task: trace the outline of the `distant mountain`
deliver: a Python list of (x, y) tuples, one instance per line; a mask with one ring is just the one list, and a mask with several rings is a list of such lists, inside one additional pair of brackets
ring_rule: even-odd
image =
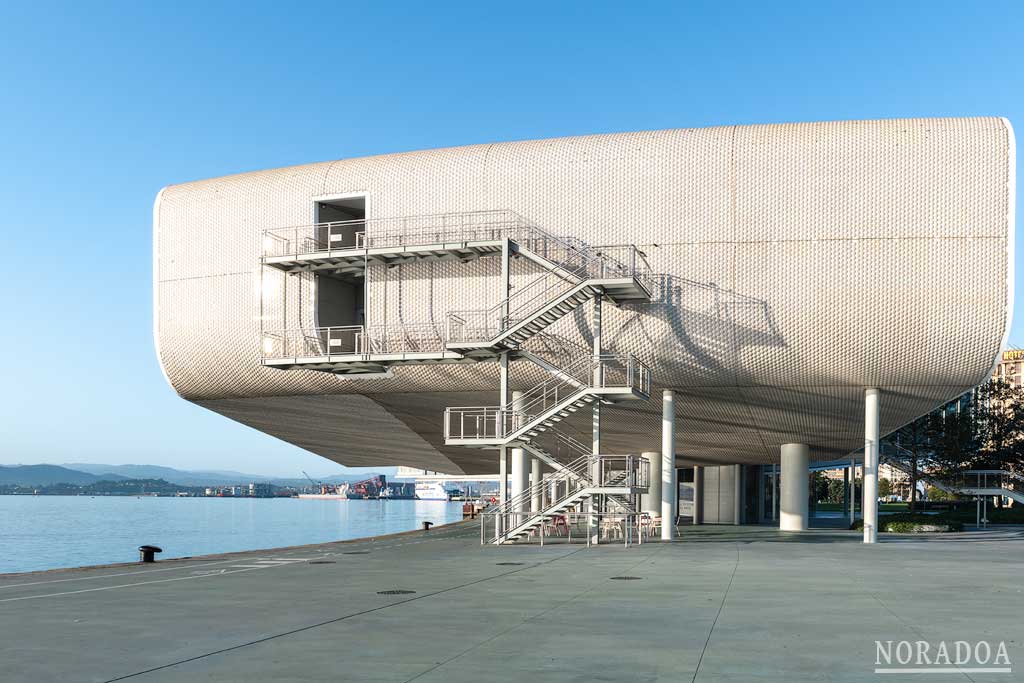
[[(281, 486), (301, 487), (309, 485), (309, 481), (303, 477), (293, 478), (277, 478), (231, 471), (190, 471), (161, 466), (132, 464), (120, 465), (113, 465), (89, 463), (67, 463), (66, 467), (85, 473), (97, 475), (105, 473), (113, 473), (124, 478), (141, 479), (161, 479), (170, 483), (185, 486), (219, 486), (258, 482), (269, 483)], [(317, 480), (327, 483), (335, 483), (359, 481), (373, 476), (373, 473), (334, 474)]]
[(63, 483), (72, 484), (89, 484), (104, 480), (111, 481), (125, 480), (129, 478), (104, 470), (94, 473), (53, 465), (34, 465), (0, 466), (0, 485), (41, 486)]
[(238, 484), (251, 481), (260, 482), (267, 481), (266, 478), (234, 472), (212, 471), (184, 471), (162, 466), (130, 464), (124, 465), (113, 465), (86, 463), (68, 463), (67, 467), (93, 474), (99, 474), (105, 472), (111, 472), (127, 478), (138, 479), (161, 479), (168, 482), (185, 486), (205, 486)]

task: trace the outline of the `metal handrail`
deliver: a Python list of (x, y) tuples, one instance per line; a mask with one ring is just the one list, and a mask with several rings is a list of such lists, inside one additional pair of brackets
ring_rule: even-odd
[[(650, 293), (652, 289), (647, 259), (639, 258), (644, 267), (638, 267), (638, 250), (633, 244), (584, 250), (573, 248), (565, 252), (564, 259), (541, 254), (555, 266), (497, 303), (485, 309), (459, 310), (448, 313), (448, 336), (453, 341), (483, 341), (493, 338), (522, 321), (540, 313), (586, 281), (623, 278), (634, 278)], [(625, 260), (613, 257), (618, 251), (625, 254)]]
[(541, 245), (555, 245), (566, 251), (582, 251), (588, 248), (584, 242), (571, 238), (559, 237), (546, 232), (514, 211), (500, 209), (475, 211), (358, 219), (272, 228), (263, 231), (263, 257), (299, 256), (303, 254), (360, 249), (369, 249), (483, 241), (495, 241), (508, 238), (519, 243)]
[(646, 396), (650, 393), (650, 367), (631, 354), (605, 354), (597, 357), (588, 356), (579, 359), (565, 368), (560, 368), (558, 375), (545, 379), (524, 393), (517, 404), (510, 407), (490, 406), (448, 407), (445, 411), (445, 439), (500, 439), (529, 426), (536, 420), (556, 407), (572, 401), (588, 391), (597, 388), (631, 388)]
[[(643, 457), (631, 455), (585, 455), (572, 462), (563, 469), (527, 487), (524, 491), (505, 502), (487, 509), (481, 515), (481, 543), (495, 542), (507, 536), (509, 532), (532, 520), (543, 519), (552, 513), (546, 511), (559, 508), (585, 489), (607, 487), (623, 487), (635, 492), (649, 488), (649, 463)], [(530, 506), (535, 497), (542, 496), (553, 483), (558, 497), (544, 505), (542, 510), (529, 510)], [(488, 526), (493, 526), (494, 534), (488, 534)], [(622, 502), (616, 501), (618, 505), (623, 506)]]
[(431, 323), (421, 323), (386, 326), (372, 326), (368, 329), (361, 325), (302, 328), (292, 328), (264, 331), (260, 351), (262, 360), (277, 360), (319, 357), (404, 353), (444, 353), (446, 340), (439, 327)]

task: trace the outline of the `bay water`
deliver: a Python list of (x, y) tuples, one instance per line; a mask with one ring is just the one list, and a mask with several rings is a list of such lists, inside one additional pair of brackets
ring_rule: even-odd
[(0, 573), (19, 572), (132, 561), (138, 560), (138, 546), (145, 544), (160, 546), (163, 550), (158, 559), (280, 547), (368, 537), (421, 528), (423, 520), (439, 524), (461, 520), (461, 502), (402, 500), (322, 500), (302, 499), (117, 497), (0, 495)]

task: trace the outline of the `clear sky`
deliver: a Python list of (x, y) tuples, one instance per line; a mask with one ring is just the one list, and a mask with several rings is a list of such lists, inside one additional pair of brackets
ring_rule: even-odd
[[(456, 145), (579, 134), (728, 124), (922, 116), (1002, 115), (1024, 132), (1024, 2), (600, 2), (158, 3), (8, 2), (0, 3), (0, 241), (6, 270), (0, 286), (0, 463), (74, 462), (149, 463), (185, 468), (218, 468), (287, 476), (338, 471), (331, 463), (178, 399), (161, 377), (153, 349), (151, 299), (151, 210), (155, 195), (163, 185), (245, 171), (356, 156)], [(1024, 319), (1016, 317), (1010, 341), (1024, 345)]]

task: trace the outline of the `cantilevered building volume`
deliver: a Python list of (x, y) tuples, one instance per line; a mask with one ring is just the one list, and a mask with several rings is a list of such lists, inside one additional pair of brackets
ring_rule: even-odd
[[(995, 117), (740, 126), (603, 135), (471, 146), (320, 163), (169, 186), (160, 192), (155, 205), (155, 326), (159, 358), (172, 387), (190, 401), (346, 465), (403, 465), (440, 472), (481, 474), (510, 466), (515, 498), (505, 506), (538, 512), (585, 501), (596, 509), (636, 509), (642, 492), (651, 493), (643, 506), (673, 514), (675, 467), (702, 465), (700, 510), (714, 521), (776, 517), (776, 493), (764, 491), (763, 476), (782, 460), (782, 525), (791, 529), (806, 525), (806, 461), (837, 459), (865, 447), (868, 492), (879, 437), (987, 379), (1005, 342), (1012, 305), (1014, 142), (1009, 122)], [(497, 540), (529, 522), (523, 515), (502, 520), (494, 531)], [(526, 484), (532, 459), (535, 487)]]

